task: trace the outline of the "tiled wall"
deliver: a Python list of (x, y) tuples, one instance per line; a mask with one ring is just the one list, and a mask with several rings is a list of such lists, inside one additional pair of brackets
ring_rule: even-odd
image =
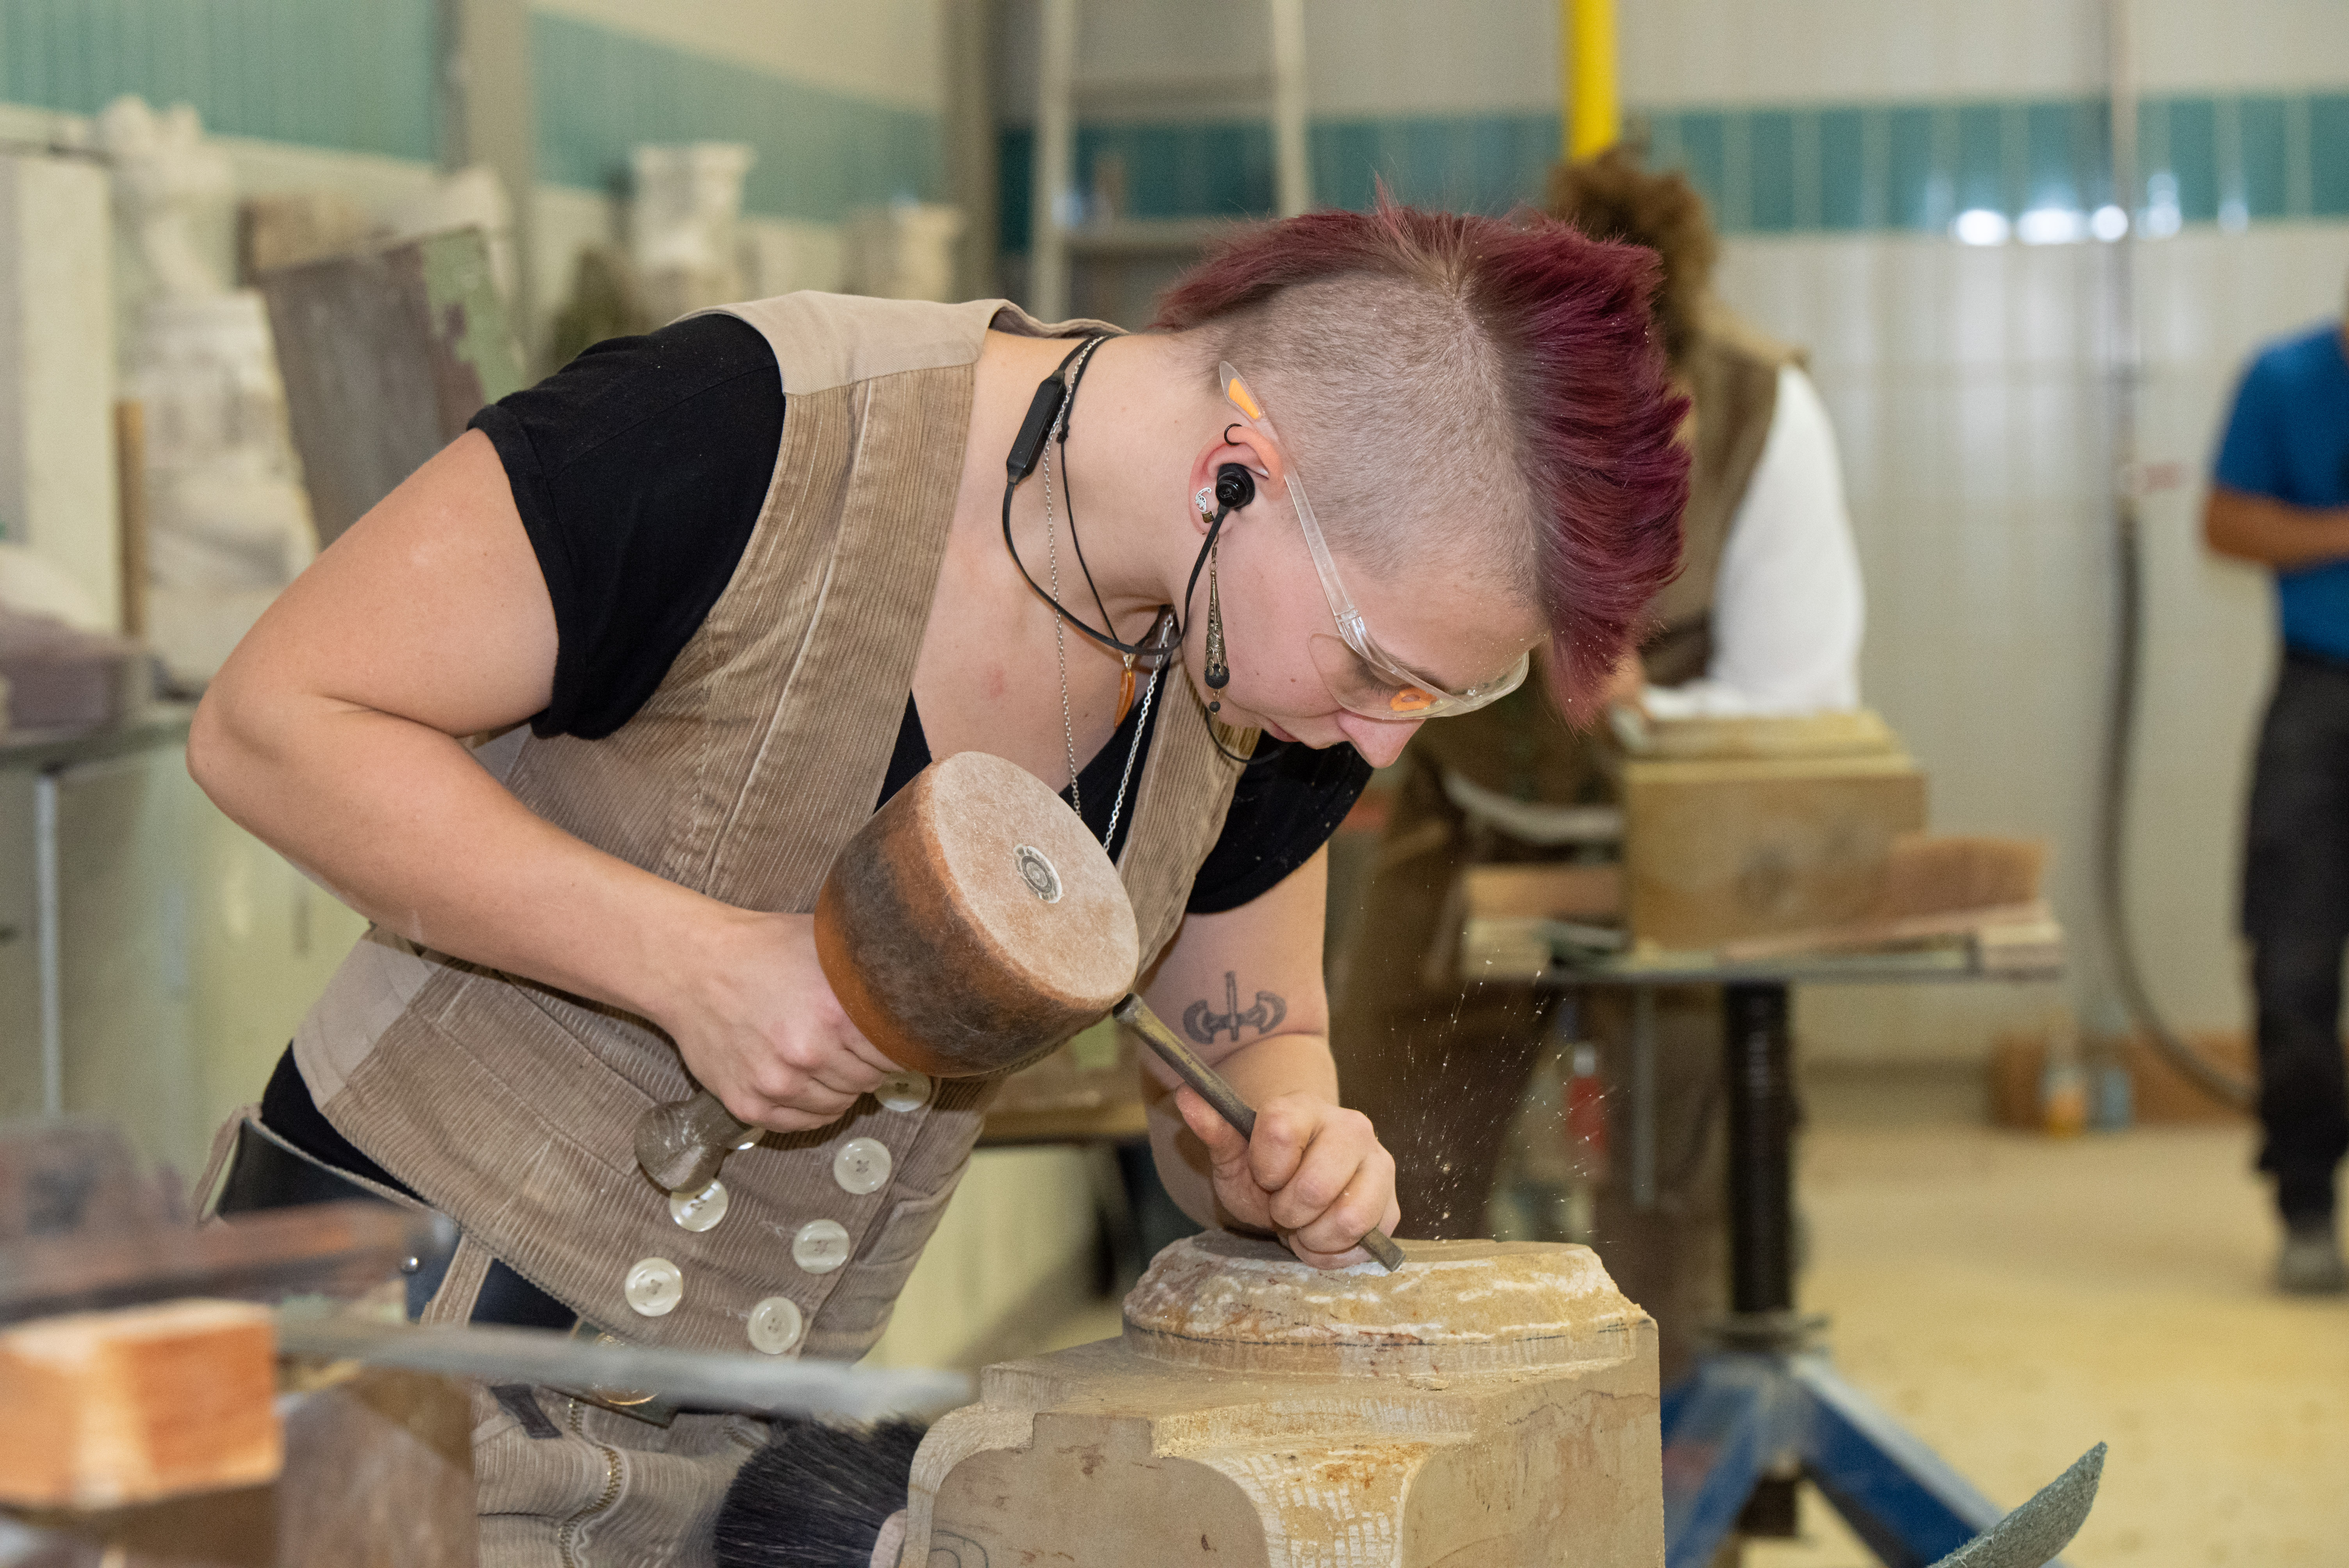
[[(1631, 111), (1626, 132), (1645, 143), (1653, 166), (1683, 169), (1705, 196), (1724, 235), (1909, 230), (1945, 233), (1963, 212), (1997, 214), (1987, 234), (2055, 241), (2086, 238), (2090, 213), (2113, 200), (2107, 105), (2096, 97)], [(2349, 217), (2349, 91), (2150, 97), (2139, 104), (2139, 209), (2156, 236), (2189, 223)], [(1316, 119), (1309, 131), (1316, 203), (1361, 209), (1378, 180), (1413, 203), (1496, 212), (1539, 197), (1559, 143), (1555, 112)], [(1080, 130), (1075, 165), (1086, 184), (1102, 157), (1122, 162), (1130, 216), (1244, 215), (1271, 204), (1270, 136), (1261, 122), (1089, 123)], [(1002, 132), (1005, 250), (1026, 249), (1032, 131), (1022, 123)]]
[[(2090, 98), (1668, 110), (1635, 116), (1633, 129), (1647, 135), (1656, 164), (1684, 168), (1707, 196), (1724, 232), (1856, 232), (1892, 228), (1943, 232), (1965, 211), (2079, 220), (2112, 200), (2108, 110), (2104, 99)], [(2218, 222), (2230, 228), (2268, 219), (2349, 216), (2349, 92), (2153, 96), (2140, 102), (2138, 116), (2140, 188), (2134, 201), (2155, 235), (2174, 232), (2181, 223)], [(2043, 223), (2056, 237), (2079, 237), (2065, 222)]]
[[(774, 217), (834, 223), (853, 206), (938, 194), (940, 155), (936, 74), (905, 70), (903, 39), (886, 32), (872, 43), (893, 51), (844, 88), (765, 61), (802, 6), (771, 0), (688, 5), (700, 28), (683, 41), (663, 36), (660, 16), (621, 10), (626, 25), (550, 6), (532, 16), (541, 180), (601, 192), (625, 179), (629, 148), (641, 141), (746, 140), (760, 151), (744, 190), (747, 211)], [(434, 0), (0, 0), (0, 101), (88, 115), (125, 92), (157, 104), (192, 103), (212, 133), (429, 162), (437, 157)], [(927, 20), (927, 5), (895, 0), (867, 9), (909, 26)], [(719, 51), (709, 34), (730, 26), (739, 46)], [(860, 90), (895, 71), (894, 91)]]
[(541, 12), (532, 18), (541, 180), (551, 183), (599, 191), (625, 189), (630, 148), (640, 143), (719, 140), (748, 142), (759, 152), (744, 187), (744, 210), (754, 214), (836, 223), (853, 208), (902, 198), (938, 200), (941, 155), (936, 111), (834, 91), (574, 17)]
[(425, 160), (434, 157), (433, 0), (0, 0), (0, 100), (81, 114), (94, 113), (122, 93), (139, 93), (157, 106), (191, 102), (213, 132)]

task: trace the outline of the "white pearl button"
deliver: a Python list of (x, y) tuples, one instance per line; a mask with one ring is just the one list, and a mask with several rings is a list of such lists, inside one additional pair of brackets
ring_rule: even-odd
[(683, 1292), (683, 1276), (677, 1264), (665, 1258), (655, 1256), (637, 1261), (626, 1273), (623, 1294), (630, 1308), (644, 1316), (665, 1316), (680, 1303)]
[(768, 1355), (781, 1355), (794, 1347), (800, 1341), (803, 1329), (803, 1318), (800, 1307), (791, 1298), (778, 1295), (763, 1299), (751, 1310), (748, 1324), (748, 1337), (754, 1349)]
[(864, 1195), (875, 1191), (887, 1183), (894, 1161), (888, 1147), (871, 1138), (855, 1138), (843, 1144), (835, 1154), (833, 1169), (837, 1185), (852, 1194)]
[(753, 1128), (747, 1130), (746, 1135), (731, 1148), (738, 1152), (746, 1150), (759, 1144), (764, 1139), (765, 1133), (764, 1129)]
[(829, 1220), (818, 1220), (802, 1226), (794, 1236), (792, 1248), (792, 1257), (799, 1267), (811, 1274), (825, 1274), (837, 1269), (848, 1260), (851, 1249), (849, 1232), (841, 1223)]
[(931, 1090), (931, 1081), (927, 1076), (916, 1071), (904, 1070), (885, 1078), (873, 1092), (882, 1107), (891, 1111), (902, 1113), (916, 1109), (927, 1102)]
[(728, 1207), (729, 1194), (722, 1181), (714, 1181), (698, 1194), (671, 1194), (668, 1201), (669, 1212), (675, 1222), (688, 1232), (700, 1233), (712, 1229), (723, 1219)]

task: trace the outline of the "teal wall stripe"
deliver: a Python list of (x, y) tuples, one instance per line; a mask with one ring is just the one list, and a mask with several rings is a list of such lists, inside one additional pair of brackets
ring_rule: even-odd
[(938, 116), (828, 91), (563, 16), (537, 13), (532, 19), (541, 181), (616, 192), (626, 189), (630, 149), (638, 144), (710, 140), (748, 142), (758, 153), (745, 183), (744, 208), (754, 214), (833, 223), (854, 208), (901, 199), (939, 200), (943, 153)]
[[(2100, 98), (1661, 110), (1631, 117), (1648, 137), (1651, 164), (1684, 169), (1708, 200), (1724, 233), (1895, 231), (1945, 232), (1959, 211), (1985, 207), (2013, 219), (2039, 207), (2086, 212), (2113, 200), (2106, 105)], [(2140, 209), (2171, 210), (2181, 224), (2349, 217), (2349, 94), (2263, 94), (2152, 97), (2140, 104)], [(1378, 177), (1412, 202), (1492, 211), (1540, 198), (1559, 137), (1555, 115), (1322, 120), (1309, 128), (1317, 202), (1366, 208)], [(1076, 163), (1083, 180), (1105, 153), (1123, 160), (1128, 214), (1147, 217), (1262, 213), (1271, 206), (1269, 133), (1261, 125), (1125, 124), (1079, 129)], [(1021, 126), (1001, 131), (1003, 248), (1026, 250), (1032, 132)]]
[(184, 100), (195, 106), (212, 132), (428, 160), (435, 156), (433, 0), (0, 0), (0, 99), (80, 114), (93, 114), (124, 93), (139, 94), (159, 108)]
[[(0, 0), (0, 100), (90, 115), (126, 92), (160, 107), (189, 101), (215, 133), (430, 161), (437, 158), (434, 0)], [(759, 154), (745, 186), (745, 210), (757, 214), (835, 222), (856, 206), (942, 194), (939, 117), (825, 90), (558, 15), (532, 17), (541, 180), (598, 190), (624, 190), (633, 145), (701, 139), (747, 141)]]
[[(433, 0), (0, 0), (0, 99), (90, 115), (122, 93), (195, 105), (214, 132), (425, 160), (435, 158)], [(2111, 199), (2105, 104), (2087, 98), (1787, 106), (1635, 113), (1656, 164), (1686, 169), (1725, 232), (1943, 232), (1959, 211), (1983, 206), (2013, 218), (2036, 206), (2087, 211)], [(625, 189), (629, 149), (641, 142), (743, 140), (758, 150), (744, 200), (751, 213), (833, 222), (859, 205), (942, 195), (942, 129), (937, 115), (827, 90), (561, 15), (533, 15), (541, 179), (586, 189)], [(2349, 93), (2270, 92), (2148, 98), (2140, 108), (2141, 187), (2134, 203), (2192, 223), (2349, 217)], [(1406, 201), (1495, 212), (1540, 197), (1558, 139), (1556, 115), (1537, 113), (1318, 120), (1309, 130), (1316, 199), (1351, 209), (1368, 206), (1380, 178)], [(1270, 138), (1260, 123), (1087, 125), (1079, 131), (1078, 169), (1106, 173), (1122, 164), (1126, 211), (1137, 216), (1246, 215), (1271, 206)], [(1002, 238), (1009, 251), (1026, 248), (1030, 132), (1003, 130)]]

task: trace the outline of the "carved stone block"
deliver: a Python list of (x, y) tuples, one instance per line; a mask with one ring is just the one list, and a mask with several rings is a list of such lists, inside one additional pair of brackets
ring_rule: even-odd
[(1660, 1564), (1663, 1549), (1655, 1325), (1619, 1293), (1594, 1253), (1578, 1245), (1409, 1242), (1402, 1270), (1313, 1271), (1277, 1245), (1211, 1233), (1165, 1249), (1126, 1302), (1123, 1337), (987, 1369), (980, 1399), (934, 1426), (916, 1460), (904, 1563), (939, 1568), (1049, 1562), (1136, 1568), (1560, 1568), (1567, 1563)]

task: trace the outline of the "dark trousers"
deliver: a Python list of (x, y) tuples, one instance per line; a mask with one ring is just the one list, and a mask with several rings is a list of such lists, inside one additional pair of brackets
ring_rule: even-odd
[(2344, 946), (2349, 946), (2349, 664), (2287, 650), (2260, 737), (2249, 816), (2243, 892), (2243, 929), (2251, 944), (2257, 1017), (2259, 1111), (2265, 1138), (2259, 1168), (2276, 1177), (2278, 1205), (2286, 1222), (2328, 1221), (2334, 1209), (2334, 1171), (2349, 1147), (2349, 1097), (2341, 1030)]

